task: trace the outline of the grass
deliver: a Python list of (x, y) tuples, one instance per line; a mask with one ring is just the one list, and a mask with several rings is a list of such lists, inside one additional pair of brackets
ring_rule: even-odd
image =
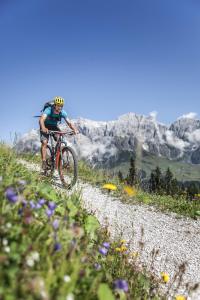
[[(143, 274), (137, 267), (137, 256), (132, 256), (125, 241), (110, 241), (106, 228), (101, 229), (97, 220), (94, 216), (88, 214), (80, 207), (80, 195), (75, 193), (70, 196), (54, 190), (45, 178), (39, 177), (37, 173), (29, 171), (17, 162), (18, 157), (6, 145), (0, 145), (0, 195), (1, 199), (0, 206), (0, 260), (1, 264), (0, 275), (0, 300), (7, 300), (33, 300), (43, 299), (48, 300), (66, 300), (79, 299), (83, 300), (144, 299), (166, 299), (156, 292), (159, 287), (165, 284), (161, 278), (157, 280), (143, 270)], [(131, 256), (132, 264), (128, 263)]]
[[(103, 185), (107, 183), (112, 183), (117, 187), (117, 191), (110, 191), (110, 194), (114, 196), (119, 197), (123, 203), (131, 204), (135, 204), (142, 203), (146, 205), (151, 205), (155, 207), (159, 210), (163, 212), (173, 212), (181, 216), (184, 216), (196, 219), (200, 216), (200, 199), (192, 200), (187, 200), (184, 194), (179, 196), (173, 197), (168, 195), (164, 195), (152, 194), (145, 192), (138, 187), (134, 187), (136, 193), (132, 196), (128, 195), (124, 190), (125, 185), (119, 181), (118, 177), (110, 175), (109, 171), (105, 170), (100, 170), (92, 168), (83, 161), (79, 161), (79, 168), (78, 166), (79, 174), (79, 178), (83, 181), (88, 182), (93, 185), (102, 188)], [(27, 160), (39, 163), (41, 162), (40, 156), (38, 154), (37, 156), (30, 154), (22, 155)]]

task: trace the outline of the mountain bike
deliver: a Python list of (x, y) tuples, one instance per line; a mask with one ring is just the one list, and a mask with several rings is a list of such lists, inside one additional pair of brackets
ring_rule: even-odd
[[(57, 169), (63, 186), (69, 189), (76, 183), (78, 175), (78, 160), (75, 151), (68, 144), (64, 139), (65, 136), (70, 136), (74, 134), (73, 131), (64, 132), (60, 131), (50, 131), (49, 129), (48, 133), (50, 138), (50, 145), (48, 142), (47, 149), (46, 168), (44, 172), (47, 177), (48, 175), (52, 176), (55, 169)], [(57, 140), (55, 145), (54, 138), (55, 140), (55, 134)]]

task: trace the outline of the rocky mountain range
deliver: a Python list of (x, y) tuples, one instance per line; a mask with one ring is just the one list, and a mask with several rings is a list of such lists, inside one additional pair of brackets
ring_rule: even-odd
[[(161, 157), (167, 158), (171, 160), (184, 162), (194, 164), (200, 164), (200, 120), (193, 117), (183, 116), (178, 119), (170, 125), (166, 125), (158, 122), (153, 114), (149, 116), (140, 115), (133, 113), (129, 113), (119, 117), (117, 120), (109, 121), (94, 121), (82, 118), (71, 120), (79, 130), (80, 134), (75, 137), (70, 137), (69, 141), (76, 150), (78, 155), (95, 166), (101, 166), (108, 167), (118, 162), (123, 154), (127, 152), (134, 152), (136, 156), (142, 156), (144, 152), (152, 154)], [(39, 135), (39, 130), (33, 129), (17, 140), (15, 147), (19, 152), (26, 151), (39, 151), (40, 146)], [(60, 128), (65, 129), (64, 124)]]

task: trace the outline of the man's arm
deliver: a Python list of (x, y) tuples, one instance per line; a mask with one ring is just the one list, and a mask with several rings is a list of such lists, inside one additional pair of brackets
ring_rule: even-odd
[(47, 117), (47, 116), (48, 115), (44, 114), (40, 117), (39, 121), (40, 127), (42, 131), (48, 133), (48, 130), (45, 126), (44, 122)]
[(73, 124), (66, 118), (64, 118), (65, 121), (68, 126), (73, 130), (74, 134), (80, 133), (78, 131), (78, 129), (73, 125), (75, 124)]

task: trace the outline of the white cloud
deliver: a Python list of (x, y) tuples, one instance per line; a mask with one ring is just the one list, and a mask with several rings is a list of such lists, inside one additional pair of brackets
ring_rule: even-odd
[(189, 145), (189, 143), (182, 140), (176, 137), (172, 131), (168, 130), (165, 132), (167, 143), (170, 144), (172, 146), (179, 148), (180, 150), (184, 150), (185, 147)]
[(200, 129), (197, 129), (192, 132), (188, 133), (186, 133), (186, 134), (188, 138), (188, 139), (190, 142), (199, 143), (200, 141)]
[(178, 118), (178, 120), (182, 118), (196, 119), (198, 118), (197, 113), (193, 112), (189, 112), (191, 113), (185, 114), (183, 115)]
[(153, 111), (149, 113), (150, 117), (153, 117), (151, 118), (156, 119), (158, 114), (158, 112), (157, 111)]

